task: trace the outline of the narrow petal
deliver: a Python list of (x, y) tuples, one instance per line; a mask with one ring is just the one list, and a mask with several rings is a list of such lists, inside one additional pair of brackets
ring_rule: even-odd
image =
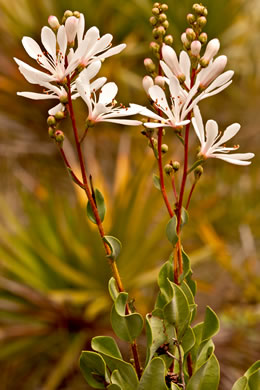
[(79, 78), (76, 80), (76, 84), (77, 90), (83, 100), (84, 100), (88, 107), (89, 115), (90, 117), (92, 114), (92, 109), (91, 96), (90, 98), (91, 92), (88, 84), (82, 83), (82, 81), (79, 76)]
[(37, 42), (30, 37), (23, 37), (22, 42), (23, 46), (27, 53), (30, 57), (36, 60), (38, 59), (38, 56), (43, 54), (41, 49)]
[(116, 108), (112, 110), (110, 111), (112, 112), (103, 115), (104, 118), (110, 118), (115, 117), (119, 118), (119, 117), (135, 115), (139, 113), (140, 111), (140, 109), (138, 105), (133, 104), (129, 106), (131, 107), (121, 108)]
[(216, 158), (223, 160), (232, 164), (244, 166), (250, 165), (251, 163), (251, 161), (245, 161), (243, 160), (248, 160), (254, 157), (254, 154), (252, 153), (241, 153), (224, 155), (215, 153), (211, 155), (211, 157)]
[(119, 53), (124, 49), (125, 49), (126, 45), (127, 44), (121, 44), (119, 45), (118, 45), (110, 49), (109, 49), (105, 52), (96, 57), (96, 59), (104, 59)]
[(54, 59), (56, 59), (56, 37), (54, 33), (49, 27), (45, 26), (44, 26), (41, 31), (41, 40), (44, 46), (47, 51), (51, 56)]
[(89, 119), (98, 120), (96, 121), (100, 120), (98, 119), (103, 120), (102, 115), (109, 111), (109, 109), (103, 104), (99, 102), (98, 102), (94, 107), (91, 118)]
[(180, 56), (180, 64), (181, 70), (182, 70), (184, 74), (186, 79), (185, 82), (189, 89), (190, 87), (190, 74), (191, 64), (189, 56), (187, 52), (185, 51), (181, 51)]
[(103, 86), (100, 92), (99, 99), (99, 103), (106, 105), (112, 102), (116, 95), (118, 91), (118, 89), (117, 85), (113, 82), (109, 82)]
[(85, 28), (85, 19), (83, 14), (81, 12), (79, 20), (78, 25), (77, 33), (78, 45), (82, 42), (84, 30)]
[(146, 122), (145, 124), (144, 122), (144, 126), (148, 128), (166, 127), (172, 127), (170, 123), (169, 122), (161, 123), (150, 122)]
[(218, 146), (223, 144), (227, 141), (229, 140), (237, 134), (240, 129), (240, 124), (236, 123), (233, 124), (227, 127), (223, 135), (217, 143), (215, 143), (214, 147), (218, 147)]
[(116, 123), (117, 124), (118, 124), (134, 126), (142, 125), (142, 122), (141, 121), (124, 119), (105, 119), (101, 121)]
[(228, 71), (227, 71), (220, 75), (206, 88), (205, 93), (208, 93), (230, 81), (230, 80), (233, 76), (234, 75), (234, 71), (230, 71), (232, 70)]
[(159, 109), (160, 109), (171, 119), (173, 119), (173, 116), (168, 104), (165, 94), (161, 87), (154, 85), (149, 90), (149, 94), (152, 100), (155, 102)]
[(54, 115), (58, 112), (60, 111), (64, 111), (65, 108), (63, 104), (60, 103), (58, 104), (49, 110), (48, 113), (50, 115)]
[(36, 100), (54, 99), (58, 99), (58, 96), (50, 94), (39, 93), (29, 92), (17, 92), (17, 95), (31, 99)]
[(192, 118), (192, 123), (197, 136), (198, 136), (199, 139), (202, 146), (203, 146), (205, 142), (205, 138), (204, 127), (201, 114), (199, 109), (198, 106), (195, 106), (194, 109), (194, 118)]
[(65, 59), (65, 56), (67, 48), (67, 37), (64, 25), (61, 25), (59, 29), (57, 35), (57, 40), (59, 47), (60, 52), (61, 52)]
[(107, 79), (106, 77), (102, 77), (97, 79), (92, 83), (90, 85), (90, 90), (93, 91), (97, 91), (99, 89), (106, 83)]
[(139, 111), (140, 115), (145, 116), (149, 118), (150, 118), (161, 121), (165, 119), (163, 118), (157, 114), (150, 110), (145, 107), (143, 107), (143, 108), (140, 112)]
[(174, 74), (167, 64), (164, 61), (160, 61), (160, 64), (164, 73), (166, 77), (170, 79), (170, 78), (174, 76)]
[(203, 153), (207, 153), (207, 151), (211, 148), (215, 141), (218, 135), (218, 125), (216, 121), (212, 120), (208, 120), (206, 124), (205, 130), (206, 134), (206, 141), (203, 148)]
[(17, 63), (19, 67), (19, 71), (23, 74), (27, 81), (33, 84), (40, 84), (40, 86), (42, 82), (50, 82), (54, 80), (53, 76), (38, 70), (34, 68), (20, 60), (16, 58), (14, 58), (15, 62)]
[(105, 50), (110, 44), (113, 38), (114, 37), (110, 34), (106, 34), (103, 36), (98, 40), (97, 40), (95, 44), (88, 53), (88, 56), (89, 58)]

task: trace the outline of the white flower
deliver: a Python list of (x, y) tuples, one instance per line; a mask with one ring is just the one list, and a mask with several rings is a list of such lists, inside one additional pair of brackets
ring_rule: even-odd
[(149, 91), (148, 93), (150, 87), (154, 85), (154, 81), (153, 80), (150, 76), (147, 75), (143, 78), (142, 83), (143, 87), (147, 95), (149, 95)]
[(74, 16), (71, 16), (67, 18), (65, 22), (65, 29), (67, 37), (68, 43), (72, 45), (75, 39), (78, 27), (79, 19)]
[(179, 61), (176, 53), (173, 48), (169, 46), (164, 44), (162, 48), (162, 56), (164, 61), (160, 61), (160, 64), (167, 78), (170, 79), (174, 74), (178, 79), (185, 80), (187, 86), (190, 88), (190, 71), (191, 65), (190, 60), (188, 55), (185, 51), (181, 51), (180, 55), (180, 59)]
[(196, 40), (192, 42), (191, 45), (191, 54), (194, 56), (198, 56), (200, 54), (201, 46), (202, 46), (200, 41)]
[(115, 97), (118, 91), (116, 84), (112, 82), (105, 84), (100, 91), (97, 99), (96, 89), (91, 88), (89, 82), (89, 76), (84, 69), (76, 81), (77, 88), (78, 92), (87, 105), (88, 107), (88, 115), (87, 119), (91, 122), (95, 123), (100, 122), (111, 122), (124, 125), (131, 125), (136, 126), (142, 124), (142, 122), (136, 120), (126, 119), (123, 118), (125, 117), (137, 114), (140, 112), (140, 105), (130, 104), (130, 107), (116, 107)]
[[(45, 69), (48, 73), (40, 71), (15, 58), (14, 58), (19, 67), (19, 70), (30, 83), (39, 84), (43, 82), (57, 82), (62, 83), (66, 76), (76, 69), (76, 63), (71, 64), (69, 62), (67, 67), (65, 67), (65, 59), (67, 48), (67, 37), (64, 25), (60, 26), (57, 33), (57, 38), (53, 31), (48, 27), (46, 26), (41, 29), (41, 40), (46, 52), (43, 52), (36, 41), (29, 37), (25, 37), (22, 39), (22, 43), (28, 55), (37, 61), (38, 64)], [(56, 49), (58, 44), (58, 50)]]
[(169, 83), (171, 104), (170, 103), (171, 109), (169, 106), (166, 97), (165, 93), (161, 87), (157, 85), (150, 87), (148, 92), (150, 96), (157, 108), (159, 110), (167, 117), (164, 118), (146, 108), (141, 111), (141, 115), (143, 115), (151, 118), (160, 121), (160, 123), (148, 122), (144, 124), (147, 127), (153, 128), (158, 127), (173, 127), (173, 128), (185, 125), (185, 124), (189, 123), (189, 120), (184, 120), (182, 109), (187, 97), (187, 93), (181, 87), (178, 80), (175, 76), (171, 78)]
[[(67, 99), (67, 93), (64, 87), (60, 86), (60, 87), (54, 85), (48, 82), (42, 82), (41, 85), (44, 89), (44, 93), (24, 92), (17, 92), (17, 95), (25, 97), (31, 99), (36, 100), (57, 99), (64, 103), (60, 103), (48, 111), (49, 115), (55, 115), (59, 111), (64, 111), (65, 107), (65, 103)], [(101, 67), (101, 61), (96, 61), (88, 66), (84, 71), (87, 75), (89, 81), (94, 78), (99, 71)], [(89, 84), (90, 91), (96, 90), (102, 87), (106, 81), (106, 77), (102, 77), (97, 79), (93, 82)], [(76, 86), (75, 82), (71, 84), (71, 92), (72, 96), (71, 96), (73, 100), (80, 96), (76, 90)]]
[(207, 45), (205, 52), (201, 60), (205, 65), (208, 65), (209, 63), (218, 52), (220, 47), (220, 43), (218, 39), (215, 38), (215, 39), (210, 40)]
[(239, 132), (240, 126), (237, 122), (227, 127), (223, 135), (218, 131), (218, 124), (213, 120), (208, 120), (206, 124), (205, 131), (199, 108), (196, 106), (194, 109), (194, 118), (192, 118), (192, 124), (201, 144), (201, 149), (199, 155), (206, 159), (209, 158), (217, 158), (236, 165), (248, 165), (252, 163), (249, 161), (245, 161), (254, 157), (254, 153), (228, 153), (231, 151), (239, 149), (237, 146), (231, 147), (224, 147), (225, 142), (229, 140)]

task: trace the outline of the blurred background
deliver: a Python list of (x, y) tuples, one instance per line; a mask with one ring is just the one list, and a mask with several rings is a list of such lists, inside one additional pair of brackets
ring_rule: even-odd
[[(21, 38), (27, 34), (40, 42), (40, 30), (51, 13), (61, 18), (66, 9), (77, 10), (84, 13), (87, 27), (98, 26), (102, 34), (109, 32), (114, 36), (114, 44), (127, 43), (127, 48), (120, 54), (105, 61), (100, 74), (119, 84), (118, 101), (148, 104), (140, 82), (144, 74), (143, 59), (148, 56), (151, 33), (149, 19), (153, 2), (146, 0), (87, 0), (83, 1), (25, 0), (0, 0), (0, 158), (0, 356), (1, 390), (16, 390), (18, 382), (21, 390), (87, 389), (78, 369), (78, 358), (81, 350), (89, 347), (91, 338), (98, 334), (110, 334), (109, 314), (111, 302), (106, 289), (110, 273), (95, 226), (86, 219), (84, 194), (73, 187), (54, 144), (48, 138), (46, 122), (47, 112), (51, 105), (46, 101), (32, 101), (16, 96), (17, 91), (41, 92), (39, 87), (28, 84), (20, 74), (13, 60), (14, 56), (35, 66), (22, 47)], [(260, 181), (259, 163), (260, 43), (260, 4), (258, 0), (209, 0), (204, 2), (209, 11), (208, 24), (205, 29), (210, 39), (218, 36), (221, 42), (221, 53), (229, 56), (228, 68), (236, 71), (233, 83), (226, 91), (201, 103), (204, 120), (214, 118), (223, 129), (232, 122), (241, 122), (242, 128), (234, 142), (241, 145), (241, 152), (254, 152), (256, 156), (249, 167), (234, 166), (221, 161), (209, 160), (191, 202), (189, 223), (184, 231), (183, 246), (191, 256), (194, 277), (198, 282), (199, 319), (203, 318), (205, 306), (209, 304), (221, 318), (221, 330), (215, 341), (222, 372), (220, 390), (229, 390), (232, 383), (260, 356), (260, 280), (258, 254), (260, 243), (259, 217), (260, 213), (259, 193)], [(118, 262), (125, 287), (135, 299), (136, 308), (143, 314), (151, 310), (157, 290), (155, 280), (159, 268), (171, 252), (164, 232), (168, 218), (159, 191), (152, 185), (152, 175), (157, 172), (153, 157), (140, 128), (126, 128), (103, 124), (89, 132), (85, 148), (88, 171), (94, 177), (94, 183), (105, 195), (107, 210), (105, 221), (106, 232), (119, 238), (124, 246)], [(186, 28), (186, 14), (191, 11), (192, 0), (170, 0), (168, 4), (169, 33), (173, 33), (176, 51), (180, 49), (180, 35)], [(76, 171), (77, 169), (70, 125), (68, 120), (63, 129), (66, 134), (66, 149)], [(166, 139), (170, 149), (165, 161), (183, 158), (174, 137), (168, 132)], [(77, 100), (76, 107), (79, 126), (83, 124), (86, 107)], [(140, 338), (141, 354), (145, 347), (145, 339)], [(129, 347), (122, 345), (127, 357)]]

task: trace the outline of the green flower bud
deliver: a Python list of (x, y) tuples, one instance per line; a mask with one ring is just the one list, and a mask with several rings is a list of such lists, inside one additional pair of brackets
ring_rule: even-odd
[(169, 24), (168, 20), (165, 20), (162, 24), (162, 26), (166, 29), (168, 29), (169, 25)]
[(164, 167), (164, 171), (167, 175), (171, 175), (172, 171), (173, 173), (173, 168), (171, 164), (166, 164)]
[(203, 167), (200, 165), (196, 167), (194, 171), (194, 176), (196, 181), (199, 180), (199, 179), (203, 173)]
[(203, 16), (207, 17), (206, 16), (208, 15), (208, 11), (206, 7), (204, 7), (203, 14)]
[(152, 31), (153, 36), (156, 40), (157, 39), (159, 38), (158, 27), (155, 27)]
[(92, 127), (96, 126), (95, 125), (95, 122), (92, 121), (88, 119), (85, 121), (85, 127), (86, 129)]
[(159, 2), (155, 2), (153, 5), (153, 8), (157, 8), (155, 7), (159, 8), (160, 7), (160, 3)]
[(171, 163), (173, 169), (176, 173), (180, 168), (180, 163), (177, 161), (175, 161)]
[(155, 42), (151, 42), (149, 46), (153, 53), (159, 53), (160, 49), (160, 45), (159, 44)]
[(73, 12), (70, 10), (66, 10), (64, 13), (64, 17), (67, 18), (71, 16), (73, 16)]
[(152, 148), (152, 147), (157, 148), (158, 143), (157, 139), (156, 139), (152, 137), (148, 142), (148, 146)]
[(150, 17), (149, 22), (150, 20), (151, 25), (155, 26), (157, 23), (157, 18), (155, 16), (151, 16), (153, 17)]
[(204, 68), (208, 66), (209, 65), (209, 61), (206, 59), (202, 58), (200, 61), (200, 64), (202, 68)]
[(162, 144), (161, 147), (161, 151), (164, 155), (165, 154), (168, 152), (168, 145), (166, 144)]
[(60, 102), (63, 104), (67, 104), (68, 102), (68, 95), (66, 94), (62, 95), (60, 98)]
[(206, 33), (204, 32), (200, 34), (199, 37), (199, 41), (203, 44), (205, 44), (207, 41), (208, 37)]
[(167, 20), (167, 17), (165, 13), (161, 13), (158, 18), (159, 22), (163, 23), (163, 22)]
[(192, 41), (196, 39), (196, 34), (192, 28), (187, 28), (186, 31), (186, 36), (189, 41)]
[(205, 7), (197, 3), (195, 4), (194, 4), (192, 8), (193, 8), (194, 12), (195, 12), (199, 15), (204, 15), (204, 9)]
[(206, 24), (207, 22), (207, 21), (206, 17), (202, 16), (200, 16), (197, 20), (198, 25), (203, 28)]
[(156, 67), (154, 63), (151, 58), (146, 58), (144, 61), (145, 69), (146, 67), (147, 71), (151, 73), (155, 71)]
[(160, 12), (159, 8), (155, 7), (152, 9), (152, 14), (156, 16), (157, 16), (161, 13)]
[(196, 19), (194, 14), (189, 13), (187, 16), (187, 21), (189, 24), (193, 24), (194, 23)]
[(51, 138), (55, 138), (55, 129), (53, 127), (49, 127), (48, 129), (48, 133)]
[(47, 118), (47, 122), (48, 126), (55, 126), (56, 124), (56, 120), (54, 116), (50, 116)]
[(163, 3), (160, 8), (163, 12), (167, 11), (168, 9), (168, 5), (164, 3)]
[(161, 36), (165, 35), (166, 31), (164, 27), (163, 26), (159, 26), (157, 29), (158, 35)]
[(166, 44), (171, 46), (173, 43), (173, 36), (172, 35), (168, 35), (164, 37), (164, 41)]
[(55, 114), (55, 118), (58, 120), (61, 120), (65, 118), (65, 113), (63, 111), (59, 111)]
[(74, 11), (73, 14), (73, 16), (77, 17), (75, 18), (80, 18), (80, 12), (78, 11)]
[(55, 133), (55, 141), (62, 146), (63, 142), (65, 138), (64, 134), (61, 130), (57, 130)]

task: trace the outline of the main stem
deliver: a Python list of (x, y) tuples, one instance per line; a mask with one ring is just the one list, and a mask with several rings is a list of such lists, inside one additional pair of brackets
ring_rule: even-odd
[[(105, 237), (103, 226), (100, 218), (99, 213), (94, 200), (91, 193), (90, 188), (88, 184), (85, 166), (79, 137), (77, 129), (75, 117), (72, 103), (71, 92), (71, 87), (70, 76), (67, 76), (68, 84), (68, 104), (74, 135), (77, 152), (79, 159), (82, 177), (83, 182), (85, 191), (95, 217), (99, 232), (107, 255), (110, 255), (111, 252), (109, 247), (103, 239), (104, 235)], [(119, 291), (123, 293), (124, 289), (122, 282), (115, 259), (109, 261), (112, 271), (113, 275), (116, 281)], [(131, 344), (131, 348), (134, 360), (135, 366), (136, 371), (139, 379), (141, 376), (141, 372), (142, 372), (137, 349), (137, 344), (135, 340)], [(128, 303), (126, 306), (126, 314), (131, 313)]]

